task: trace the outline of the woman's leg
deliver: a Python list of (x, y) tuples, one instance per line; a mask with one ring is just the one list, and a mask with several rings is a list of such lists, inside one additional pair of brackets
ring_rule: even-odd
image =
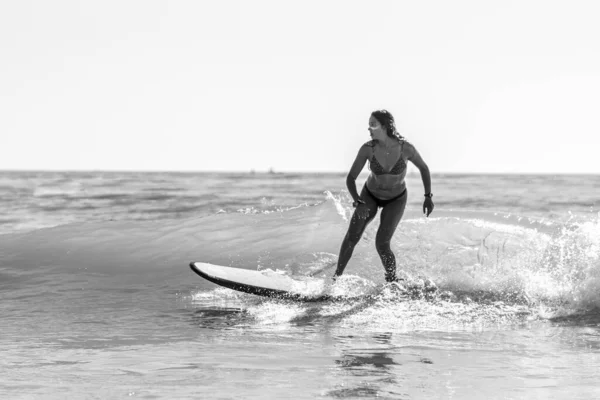
[(349, 228), (345, 237), (342, 243), (338, 259), (337, 268), (333, 278), (340, 276), (343, 272), (352, 255), (354, 248), (359, 241), (366, 227), (374, 218), (377, 212), (377, 202), (363, 186), (360, 197), (364, 201), (369, 210), (369, 216), (365, 219), (358, 218), (356, 210), (355, 210), (351, 219)]
[(392, 201), (384, 206), (381, 212), (380, 221), (380, 225), (376, 237), (376, 248), (385, 269), (385, 278), (388, 283), (396, 280), (396, 262), (395, 257), (391, 249), (390, 244), (392, 238), (404, 212), (407, 200), (407, 193), (405, 192), (402, 196)]

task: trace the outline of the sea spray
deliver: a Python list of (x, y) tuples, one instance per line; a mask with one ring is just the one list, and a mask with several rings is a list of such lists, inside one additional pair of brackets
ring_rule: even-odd
[[(336, 255), (348, 223), (344, 216), (352, 210), (345, 199), (326, 194), (324, 202), (261, 213), (222, 213), (180, 220), (140, 221), (113, 221), (77, 223), (23, 233), (3, 235), (0, 244), (0, 257), (5, 273), (14, 275), (40, 268), (50, 273), (90, 273), (126, 276), (126, 283), (161, 281), (167, 277), (190, 274), (186, 267), (190, 261), (200, 261), (248, 269), (268, 269), (279, 270), (292, 276), (311, 276), (329, 280), (335, 269)], [(436, 282), (441, 292), (448, 291), (473, 299), (511, 301), (515, 303), (545, 304), (552, 307), (558, 304), (576, 309), (598, 307), (600, 303), (598, 292), (600, 268), (598, 260), (599, 236), (598, 220), (572, 223), (555, 223), (507, 214), (470, 211), (440, 211), (436, 217), (425, 218), (415, 209), (408, 210), (393, 239), (392, 247), (396, 255), (399, 274), (429, 278)], [(346, 270), (346, 274), (360, 277), (376, 285), (384, 283), (384, 272), (373, 242), (378, 225), (377, 218), (367, 229)]]

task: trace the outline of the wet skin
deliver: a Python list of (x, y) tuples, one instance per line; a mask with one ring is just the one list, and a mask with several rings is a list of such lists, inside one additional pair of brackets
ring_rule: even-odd
[[(349, 173), (346, 181), (349, 192), (355, 201), (362, 202), (357, 207), (352, 217), (348, 231), (342, 243), (334, 279), (342, 274), (353, 253), (354, 248), (362, 236), (366, 227), (374, 218), (378, 210), (377, 200), (373, 196), (380, 200), (395, 199), (382, 207), (381, 220), (376, 237), (376, 248), (386, 272), (385, 277), (388, 282), (396, 280), (396, 264), (395, 257), (390, 247), (390, 242), (404, 211), (407, 199), (405, 179), (407, 168), (403, 169), (400, 174), (393, 174), (385, 173), (378, 176), (372, 172), (367, 179), (365, 185), (368, 191), (363, 188), (359, 197), (356, 186), (356, 179), (364, 167), (367, 161), (375, 157), (385, 171), (390, 171), (402, 156), (405, 161), (411, 161), (421, 172), (425, 193), (431, 193), (431, 183), (429, 169), (413, 145), (408, 142), (401, 142), (396, 138), (388, 136), (387, 131), (375, 117), (371, 116), (369, 120), (369, 131), (373, 142), (364, 144), (360, 149)], [(424, 198), (423, 211), (428, 217), (434, 206), (431, 198)]]

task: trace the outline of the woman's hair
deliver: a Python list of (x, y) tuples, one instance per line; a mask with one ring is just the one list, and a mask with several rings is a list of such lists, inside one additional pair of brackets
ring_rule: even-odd
[(392, 114), (386, 110), (379, 110), (373, 111), (371, 115), (383, 126), (386, 128), (387, 134), (389, 137), (398, 139), (399, 141), (404, 140), (403, 136), (398, 133), (396, 129), (395, 122), (394, 118)]

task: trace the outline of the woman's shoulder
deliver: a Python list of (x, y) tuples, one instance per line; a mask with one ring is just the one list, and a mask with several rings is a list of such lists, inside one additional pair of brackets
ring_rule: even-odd
[(361, 156), (369, 158), (371, 155), (373, 151), (375, 144), (374, 140), (369, 140), (371, 141), (366, 142), (360, 147), (359, 152)]
[(371, 141), (366, 142), (362, 145), (360, 150), (363, 151), (370, 152), (368, 153), (372, 152), (375, 146), (375, 141), (373, 140), (369, 140)]
[(409, 156), (415, 153), (416, 150), (414, 145), (411, 142), (404, 138), (402, 138), (401, 143), (403, 152), (408, 156)]
[(405, 138), (403, 136), (400, 140), (400, 142), (403, 146), (408, 147), (414, 147), (414, 145), (409, 141)]
[(362, 147), (368, 147), (373, 148), (375, 145), (375, 140), (371, 140), (366, 142), (365, 142)]

